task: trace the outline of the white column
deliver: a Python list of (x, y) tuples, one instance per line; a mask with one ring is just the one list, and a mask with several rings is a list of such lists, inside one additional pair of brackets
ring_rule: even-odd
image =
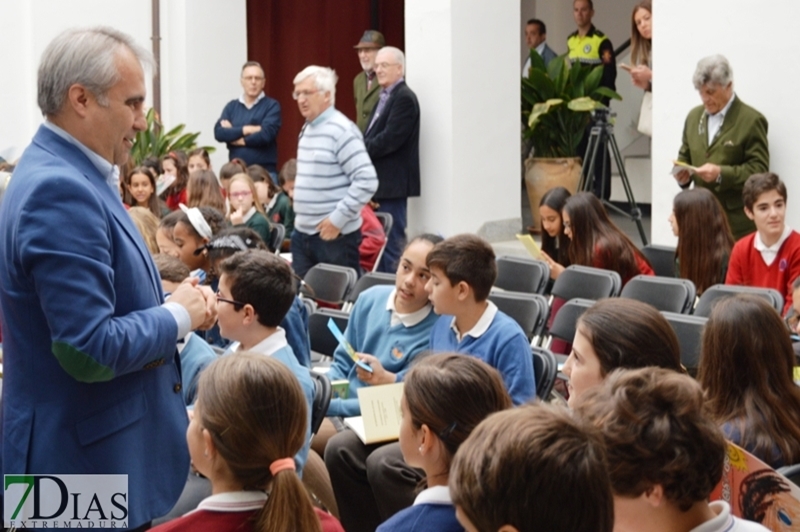
[(37, 71), (42, 52), (57, 35), (68, 28), (98, 25), (108, 25), (132, 35), (136, 41), (149, 49), (150, 23), (150, 0), (75, 0), (68, 2), (61, 0), (28, 0), (23, 2), (8, 1), (0, 2), (0, 20), (4, 21), (3, 38), (3, 51), (0, 55), (0, 72), (4, 72), (0, 89), (0, 152), (11, 151), (9, 155), (13, 158), (19, 157), (27, 146), (43, 119), (37, 104)]
[(161, 0), (161, 27), (162, 41), (161, 58), (162, 118), (166, 127), (170, 128), (180, 123), (186, 124), (186, 132), (200, 132), (197, 145), (217, 147), (217, 151), (211, 155), (213, 167), (216, 173), (228, 159), (227, 148), (214, 140), (213, 127), (226, 103), (242, 94), (240, 81), (241, 67), (247, 60), (246, 0), (229, 0), (222, 2), (215, 0)]
[(421, 110), (420, 152), (422, 179), (422, 197), (409, 200), (409, 236), (424, 231), (439, 232), (446, 236), (464, 232), (477, 232), (485, 225), (481, 233), (491, 240), (507, 239), (520, 228), (520, 71), (519, 60), (520, 0), (406, 0), (405, 9), (407, 81), (418, 97)]

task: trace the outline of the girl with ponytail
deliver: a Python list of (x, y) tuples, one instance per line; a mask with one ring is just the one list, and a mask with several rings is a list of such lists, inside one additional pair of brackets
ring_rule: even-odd
[(304, 532), (343, 532), (341, 525), (331, 516), (315, 508), (296, 471), (293, 457), (306, 442), (306, 402), (302, 389), (291, 371), (283, 364), (269, 357), (248, 353), (238, 353), (217, 359), (201, 374), (194, 414), (187, 430), (187, 441), (193, 466), (211, 481), (212, 495), (201, 502), (195, 511), (150, 530), (161, 532), (173, 531)]

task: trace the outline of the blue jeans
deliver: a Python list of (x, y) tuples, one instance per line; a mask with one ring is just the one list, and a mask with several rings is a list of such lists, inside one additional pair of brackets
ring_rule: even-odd
[(305, 234), (296, 229), (292, 233), (291, 240), (292, 266), (296, 274), (302, 278), (315, 264), (322, 263), (339, 265), (353, 268), (360, 276), (359, 253), (359, 246), (362, 238), (360, 229), (344, 235), (339, 235), (336, 239), (328, 241), (322, 240), (318, 233), (311, 235)]
[(407, 198), (402, 198), (398, 199), (383, 199), (378, 201), (380, 205), (377, 211), (391, 214), (393, 220), (393, 224), (387, 239), (387, 244), (379, 265), (376, 271), (390, 273), (395, 273), (401, 256), (406, 244), (407, 208)]

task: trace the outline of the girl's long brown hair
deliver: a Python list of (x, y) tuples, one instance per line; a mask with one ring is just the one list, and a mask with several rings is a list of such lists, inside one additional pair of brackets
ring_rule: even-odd
[[(556, 237), (552, 237), (542, 228), (541, 237), (542, 241), (541, 246), (543, 251), (549, 255), (555, 261), (565, 267), (571, 265), (568, 254), (569, 240), (564, 233), (563, 228), (563, 224), (561, 224), (560, 231)], [(557, 212), (560, 216), (566, 201), (572, 194), (564, 187), (559, 186), (549, 190), (542, 197), (538, 207), (546, 206)]]
[[(800, 462), (800, 388), (792, 382), (795, 357), (788, 331), (779, 315), (764, 299), (748, 294), (739, 294), (719, 300), (715, 306), (704, 329), (698, 379), (705, 391), (708, 408), (718, 424), (733, 422), (741, 434), (741, 445), (769, 464), (782, 460), (785, 465)], [(774, 446), (780, 451), (781, 456), (774, 456)]]
[(147, 207), (157, 218), (161, 219), (161, 206), (156, 191), (156, 177), (151, 168), (143, 166), (138, 166), (124, 174), (123, 181), (123, 202), (129, 206), (134, 207), (138, 206), (129, 189), (133, 175), (139, 174), (144, 175), (150, 180), (153, 192), (148, 201)]
[(681, 191), (674, 199), (673, 210), (678, 227), (679, 237), (676, 253), (680, 263), (680, 277), (691, 280), (695, 284), (698, 295), (703, 293), (706, 289), (715, 284), (724, 282), (725, 273), (734, 242), (727, 217), (716, 197), (704, 187)]
[(225, 201), (222, 195), (220, 185), (213, 171), (209, 170), (196, 170), (190, 175), (188, 184), (187, 207), (195, 207), (208, 206), (217, 209), (220, 213), (225, 212)]
[(170, 159), (176, 167), (177, 174), (176, 179), (167, 189), (162, 195), (165, 199), (181, 192), (186, 188), (188, 177), (187, 159), (184, 153), (180, 151), (171, 151), (161, 159), (163, 170), (163, 160)]
[(448, 475), (450, 463), (459, 446), (482, 420), (491, 414), (511, 407), (512, 403), (499, 372), (477, 358), (454, 353), (444, 353), (425, 357), (413, 366), (404, 380), (404, 396), (413, 425), (418, 431), (424, 423), (435, 434), (442, 444), (443, 450), (441, 457), (443, 470), (440, 475)]
[(645, 9), (652, 14), (652, 4), (651, 0), (643, 0), (634, 6), (631, 17), (632, 28), (631, 39), (631, 63), (634, 65), (650, 65), (650, 55), (652, 43), (651, 39), (646, 39), (641, 36), (638, 30), (634, 17), (639, 9)]
[(289, 532), (300, 531), (321, 532), (321, 526), (308, 494), (296, 472), (291, 470), (280, 471), (273, 477), (269, 466), (276, 460), (295, 456), (305, 442), (307, 411), (306, 401), (298, 381), (286, 366), (274, 359), (251, 353), (238, 353), (230, 356), (218, 358), (202, 372), (198, 386), (197, 414), (204, 429), (208, 431), (217, 450), (234, 476), (246, 489), (269, 490), (269, 498), (256, 516), (255, 530), (262, 532)]
[(570, 219), (572, 236), (569, 247), (569, 257), (572, 264), (598, 267), (618, 272), (624, 283), (640, 272), (637, 259), (650, 264), (632, 242), (609, 218), (601, 202), (590, 192), (580, 192), (567, 199), (563, 208)]

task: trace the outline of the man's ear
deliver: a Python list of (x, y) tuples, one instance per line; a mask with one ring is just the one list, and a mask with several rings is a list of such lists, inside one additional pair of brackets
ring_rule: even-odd
[(743, 209), (746, 215), (751, 221), (754, 220), (754, 215), (752, 211), (745, 206)]
[(81, 117), (85, 117), (87, 113), (89, 105), (89, 100), (93, 97), (83, 85), (77, 83), (70, 86), (68, 90), (67, 97), (70, 106), (77, 115)]

